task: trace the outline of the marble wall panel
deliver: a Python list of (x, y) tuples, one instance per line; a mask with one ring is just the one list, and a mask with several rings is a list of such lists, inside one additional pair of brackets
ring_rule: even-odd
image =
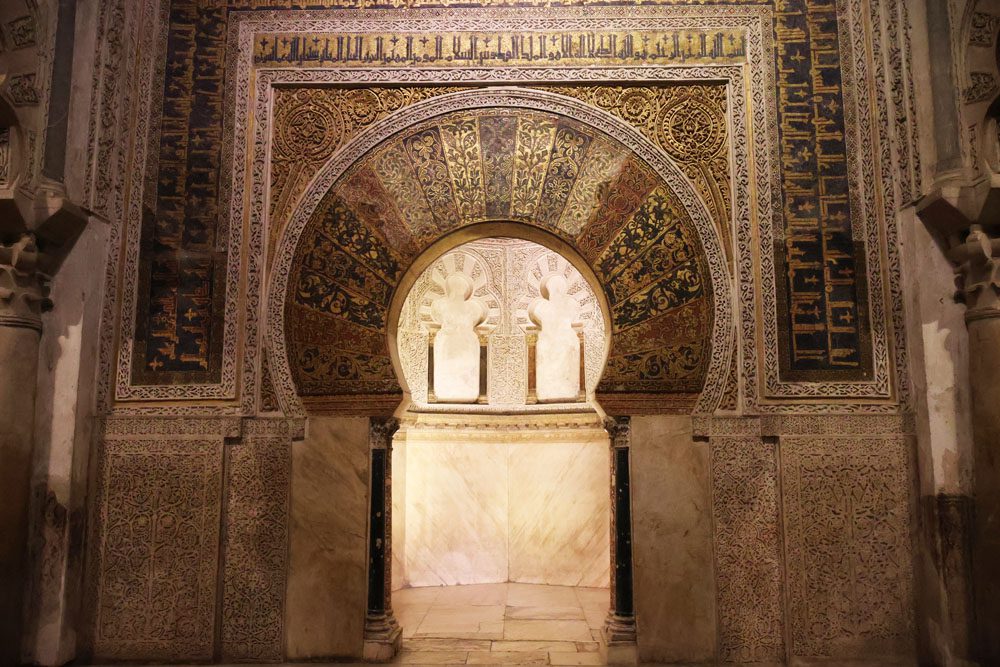
[(807, 658), (885, 660), (911, 658), (914, 650), (913, 579), (911, 538), (913, 481), (909, 451), (911, 444), (907, 437), (822, 437), (781, 437), (780, 449), (789, 615), (789, 648), (793, 656)]
[(307, 659), (361, 657), (367, 588), (367, 530), (369, 471), (368, 418), (309, 418), (305, 440), (292, 445), (292, 473), (289, 533), (289, 569), (286, 601), (287, 659)]
[(284, 654), (284, 609), (287, 572), (289, 491), (291, 462), (290, 439), (286, 436), (248, 436), (238, 443), (227, 447), (227, 494), (224, 548), (222, 623), (222, 658), (227, 661), (280, 661)]
[(507, 547), (508, 479), (506, 446), (498, 443), (408, 442), (395, 447), (406, 448), (406, 515), (405, 578), (411, 586), (426, 586), (506, 582), (508, 569)]
[(508, 444), (509, 512), (509, 581), (572, 586), (603, 587), (609, 586), (610, 549), (609, 446), (606, 442), (582, 443)]
[(392, 520), (391, 545), (391, 590), (397, 590), (408, 585), (405, 573), (406, 533), (406, 455), (407, 451), (405, 447), (394, 447), (392, 451), (391, 465), (392, 469), (391, 488), (392, 499), (391, 516)]
[[(394, 556), (397, 560), (394, 586), (416, 586), (513, 582), (608, 587), (610, 558), (609, 447), (604, 429), (565, 430), (510, 433), (500, 429), (478, 429), (474, 440), (452, 432), (409, 427), (394, 445)], [(399, 469), (405, 469), (405, 484), (399, 484)]]
[(716, 648), (716, 611), (711, 504), (711, 464), (708, 444), (693, 441), (691, 417), (662, 415), (632, 418), (631, 451), (633, 536), (633, 575), (639, 658), (643, 662), (700, 662), (714, 660)]

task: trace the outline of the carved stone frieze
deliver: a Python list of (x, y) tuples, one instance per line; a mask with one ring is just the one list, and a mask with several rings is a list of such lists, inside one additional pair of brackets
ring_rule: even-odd
[(107, 437), (99, 445), (88, 583), (92, 617), (91, 649), (95, 659), (199, 661), (211, 659), (214, 652), (223, 457), (223, 438), (168, 435), (153, 437), (146, 436)]
[(0, 127), (0, 188), (9, 187), (15, 175), (14, 172), (11, 129), (8, 127)]
[(991, 47), (996, 39), (998, 27), (1000, 27), (1000, 16), (986, 12), (978, 11), (973, 13), (971, 20), (971, 28), (969, 34), (969, 43), (977, 46)]
[(392, 418), (371, 418), (369, 422), (370, 426), (369, 431), (369, 445), (370, 449), (386, 449), (391, 447), (392, 439), (394, 435), (399, 428), (399, 420)]
[(624, 416), (619, 417), (609, 417), (604, 420), (604, 426), (609, 436), (612, 448), (626, 448), (630, 446), (631, 438), (631, 421), (630, 417)]
[(10, 77), (6, 84), (6, 92), (12, 103), (16, 106), (31, 106), (39, 104), (41, 99), (41, 95), (36, 85), (36, 74), (32, 73), (14, 75)]
[(205, 416), (198, 418), (188, 418), (151, 415), (147, 417), (106, 417), (101, 420), (101, 435), (110, 438), (154, 436), (161, 435), (186, 436), (215, 436), (221, 438), (235, 438), (240, 436), (242, 429), (242, 420), (238, 417)]
[(568, 260), (548, 248), (529, 241), (502, 238), (479, 240), (464, 244), (442, 255), (417, 278), (402, 308), (397, 336), (401, 366), (413, 400), (419, 404), (427, 403), (428, 326), (431, 321), (431, 307), (434, 300), (444, 294), (447, 277), (459, 272), (473, 283), (473, 295), (487, 307), (485, 326), (489, 348), (488, 363), (488, 405), (524, 406), (527, 394), (528, 362), (525, 330), (530, 326), (528, 307), (539, 296), (541, 280), (547, 275), (558, 273), (568, 280), (568, 294), (579, 305), (579, 319), (583, 322), (585, 371), (588, 393), (592, 395), (604, 368), (605, 323), (599, 300), (590, 284)]
[(10, 40), (12, 48), (16, 49), (27, 48), (36, 44), (36, 35), (37, 31), (35, 17), (29, 14), (11, 20), (6, 23), (6, 33)]

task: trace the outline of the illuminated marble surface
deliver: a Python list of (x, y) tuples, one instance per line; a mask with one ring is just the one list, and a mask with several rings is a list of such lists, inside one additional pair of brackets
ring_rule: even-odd
[(609, 453), (606, 433), (600, 428), (544, 428), (518, 431), (484, 426), (468, 429), (404, 428), (396, 438), (393, 455), (393, 587), (516, 582), (572, 586), (607, 587), (609, 579), (610, 548)]
[(580, 665), (603, 664), (600, 648), (600, 630), (608, 613), (609, 593), (608, 588), (565, 587), (511, 583), (460, 586), (412, 588), (396, 591), (393, 596), (393, 608), (403, 631), (402, 650), (393, 662), (397, 664), (531, 664)]

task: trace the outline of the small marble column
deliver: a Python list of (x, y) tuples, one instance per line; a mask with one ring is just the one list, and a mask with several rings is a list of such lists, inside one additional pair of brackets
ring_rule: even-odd
[(433, 323), (427, 323), (428, 337), (427, 360), (427, 402), (432, 403), (436, 402), (434, 367), (435, 362), (434, 349), (434, 344), (436, 335), (440, 330), (441, 324)]
[(603, 630), (608, 664), (637, 664), (636, 623), (633, 600), (632, 543), (629, 454), (630, 438), (630, 419), (626, 417), (617, 417), (606, 420), (606, 428), (610, 436), (611, 452), (611, 498), (612, 502), (611, 523), (611, 597), (609, 613)]
[(16, 664), (20, 662), (24, 584), (28, 580), (27, 547), (37, 370), (42, 311), (50, 306), (43, 278), (37, 271), (39, 255), (32, 236), (26, 235), (13, 244), (0, 246), (0, 486), (3, 490), (3, 500), (0, 504), (0, 602), (0, 664)]
[(527, 389), (526, 404), (537, 404), (537, 344), (539, 328), (534, 325), (527, 325), (525, 328), (525, 333), (527, 368), (528, 375), (527, 382)]
[(960, 286), (967, 305), (965, 317), (968, 330), (970, 368), (969, 372), (972, 401), (974, 476), (973, 481), (974, 514), (972, 537), (972, 576), (975, 601), (977, 658), (984, 664), (1000, 664), (1000, 239), (990, 237), (980, 225), (973, 224), (964, 242), (951, 248), (947, 256), (958, 268)]
[(396, 419), (371, 418), (369, 430), (369, 439), (371, 454), (371, 476), (368, 562), (368, 598), (364, 634), (363, 657), (366, 661), (383, 662), (391, 660), (399, 650), (401, 643), (401, 630), (393, 614), (391, 606), (391, 461), (392, 439), (399, 423)]
[(489, 329), (485, 327), (479, 326), (475, 329), (479, 342), (480, 349), (479, 362), (479, 395), (477, 399), (477, 404), (488, 404), (489, 400), (488, 396), (489, 358)]

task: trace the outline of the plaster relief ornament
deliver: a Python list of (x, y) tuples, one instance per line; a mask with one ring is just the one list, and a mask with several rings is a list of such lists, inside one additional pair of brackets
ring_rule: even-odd
[(434, 338), (434, 390), (438, 401), (453, 403), (475, 403), (479, 397), (480, 377), (480, 344), (476, 328), (486, 320), (487, 308), (477, 299), (472, 298), (473, 285), (468, 277), (460, 273), (449, 275), (446, 281), (446, 294), (433, 302), (431, 312), (435, 324), (440, 327)]
[(529, 318), (539, 329), (536, 352), (536, 389), (538, 402), (567, 402), (577, 400), (580, 389), (580, 338), (577, 331), (584, 325), (577, 320), (579, 313), (579, 304), (569, 293), (566, 278), (560, 274), (550, 274), (541, 281), (540, 288), (541, 297), (535, 300), (528, 309)]

